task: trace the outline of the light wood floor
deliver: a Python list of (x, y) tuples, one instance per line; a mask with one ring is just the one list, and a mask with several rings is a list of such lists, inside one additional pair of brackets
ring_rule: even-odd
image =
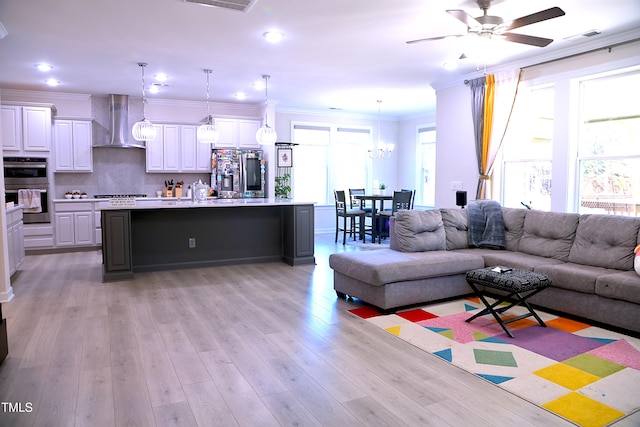
[[(0, 402), (20, 403), (25, 413), (0, 411), (0, 426), (246, 426), (307, 425), (340, 426), (568, 426), (572, 424), (422, 351), (345, 312), (356, 303), (337, 299), (332, 288), (332, 272), (327, 264), (330, 252), (358, 249), (334, 243), (331, 235), (317, 235), (316, 266), (291, 267), (281, 263), (274, 263), (136, 274), (135, 281), (101, 284), (101, 260), (99, 251), (28, 256), (14, 282), (15, 300), (2, 306), (8, 325), (10, 355), (0, 367)], [(620, 421), (617, 426), (638, 425), (639, 418)]]

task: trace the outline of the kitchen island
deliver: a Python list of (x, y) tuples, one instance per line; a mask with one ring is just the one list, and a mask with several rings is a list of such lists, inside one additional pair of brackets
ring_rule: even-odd
[(200, 202), (181, 200), (151, 200), (137, 199), (133, 200), (100, 202), (102, 230), (103, 280), (107, 282), (132, 279), (135, 272), (141, 272), (259, 262), (284, 262), (293, 266), (315, 263), (314, 250), (314, 204), (276, 199), (213, 199)]

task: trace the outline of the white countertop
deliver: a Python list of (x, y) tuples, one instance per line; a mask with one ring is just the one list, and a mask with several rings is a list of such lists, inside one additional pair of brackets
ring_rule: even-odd
[(108, 199), (94, 199), (100, 203), (94, 207), (103, 210), (118, 210), (122, 209), (127, 210), (154, 209), (189, 208), (213, 208), (220, 207), (283, 206), (303, 205), (316, 204), (313, 202), (305, 202), (288, 199), (260, 198), (234, 199), (224, 199), (210, 198), (203, 202), (193, 202), (189, 199), (185, 198), (180, 199), (172, 198), (139, 198), (135, 200), (135, 206), (110, 206)]

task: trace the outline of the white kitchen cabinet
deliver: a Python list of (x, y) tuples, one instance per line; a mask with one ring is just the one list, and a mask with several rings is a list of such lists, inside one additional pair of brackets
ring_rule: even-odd
[(153, 141), (148, 141), (146, 145), (146, 172), (211, 172), (211, 145), (197, 142), (197, 125), (156, 124), (157, 136)]
[(233, 119), (219, 118), (215, 118), (215, 125), (218, 131), (220, 136), (218, 140), (215, 145), (218, 148), (236, 148), (237, 144), (237, 120)]
[(7, 213), (7, 236), (9, 265), (10, 275), (16, 272), (18, 268), (23, 261), (25, 257), (24, 235), (23, 216), (22, 209), (15, 209)]
[(17, 156), (30, 155), (41, 155), (50, 151), (52, 127), (51, 116), (51, 108), (47, 107), (27, 106), (14, 106), (4, 105), (0, 108), (2, 113), (2, 135), (3, 153)]
[(54, 141), (55, 147), (54, 151), (55, 159), (54, 172), (92, 172), (93, 168), (92, 155), (92, 122), (87, 120), (56, 120), (54, 123)]
[(260, 146), (256, 139), (256, 134), (261, 126), (260, 122), (256, 120), (238, 120), (238, 148), (260, 148)]
[(260, 126), (260, 121), (248, 119), (236, 119), (220, 118), (215, 120), (217, 129), (220, 133), (220, 140), (214, 145), (218, 148), (260, 148), (256, 140), (256, 133)]
[(180, 170), (180, 140), (179, 125), (163, 125), (163, 170), (171, 172), (178, 171)]
[(63, 203), (55, 203), (55, 212), (54, 216), (55, 226), (56, 246), (93, 246), (95, 233), (93, 208), (91, 202), (73, 202)]
[(151, 141), (146, 141), (146, 172), (164, 172), (164, 163), (163, 165), (164, 153), (164, 147), (163, 126), (161, 125), (155, 124), (156, 132), (155, 138)]

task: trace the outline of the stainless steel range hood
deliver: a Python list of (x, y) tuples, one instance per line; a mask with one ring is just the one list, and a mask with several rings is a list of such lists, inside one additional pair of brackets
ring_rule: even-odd
[(94, 145), (94, 148), (145, 148), (144, 142), (135, 141), (130, 133), (128, 122), (128, 95), (123, 95), (111, 94), (109, 98), (110, 124), (110, 138)]

